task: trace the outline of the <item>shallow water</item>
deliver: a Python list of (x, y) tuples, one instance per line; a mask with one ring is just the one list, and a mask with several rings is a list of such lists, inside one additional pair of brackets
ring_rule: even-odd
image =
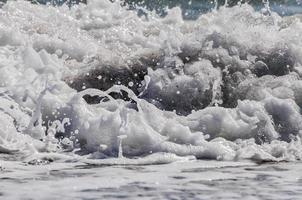
[(302, 165), (300, 162), (286, 163), (276, 163), (256, 164), (248, 161), (242, 162), (232, 162), (200, 161), (180, 162), (175, 162), (170, 164), (160, 165), (148, 165), (136, 166), (138, 165), (96, 166), (86, 165), (82, 163), (53, 163), (46, 165), (33, 166), (19, 162), (1, 161), (2, 168), (0, 175), (0, 191), (2, 199), (103, 199), (209, 199), (300, 199), (302, 194), (302, 180), (301, 169)]

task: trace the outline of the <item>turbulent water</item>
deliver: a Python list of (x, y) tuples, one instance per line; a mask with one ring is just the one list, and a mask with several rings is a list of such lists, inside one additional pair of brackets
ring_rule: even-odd
[[(141, 7), (145, 14), (138, 14), (137, 10), (122, 3), (105, 0), (90, 0), (87, 5), (82, 4), (71, 7), (65, 5), (58, 7), (33, 4), (26, 1), (8, 1), (0, 10), (0, 150), (3, 154), (1, 182), (26, 182), (26, 170), (34, 177), (44, 179), (37, 171), (52, 168), (56, 162), (63, 176), (69, 176), (64, 167), (83, 165), (109, 166), (115, 165), (132, 166), (173, 163), (177, 169), (201, 165), (203, 172), (206, 162), (196, 161), (200, 159), (215, 160), (213, 170), (220, 166), (229, 167), (229, 162), (238, 167), (245, 164), (283, 161), (297, 163), (302, 159), (302, 117), (301, 113), (302, 99), (302, 15), (282, 16), (272, 10), (267, 2), (259, 11), (247, 4), (239, 4), (232, 7), (223, 6), (201, 15), (195, 20), (184, 20), (184, 14), (179, 6), (166, 10), (167, 15), (163, 17)], [(165, 183), (170, 184), (174, 181), (168, 179)], [(7, 178), (7, 172), (15, 172)], [(26, 167), (28, 164), (39, 167)], [(125, 172), (117, 170), (117, 174)], [(188, 184), (182, 181), (178, 184)], [(65, 198), (76, 197), (72, 195)]]

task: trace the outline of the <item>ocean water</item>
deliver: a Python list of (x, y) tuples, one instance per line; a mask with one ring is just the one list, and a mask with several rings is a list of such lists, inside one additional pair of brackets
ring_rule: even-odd
[(280, 163), (276, 164), (270, 163), (259, 165), (248, 162), (228, 162), (206, 161), (198, 160), (200, 161), (180, 162), (176, 162), (164, 165), (145, 165), (141, 166), (133, 165), (127, 166), (123, 165), (119, 166), (89, 166), (78, 163), (54, 163), (46, 165), (30, 166), (19, 163), (3, 162), (7, 168), (2, 169), (0, 186), (1, 198), (6, 199), (244, 199), (300, 199), (302, 194), (301, 164), (293, 163)]
[(186, 4), (182, 1), (148, 1), (141, 3), (101, 0), (90, 0), (87, 4), (64, 4), (57, 6), (18, 0), (5, 2), (0, 10), (0, 79), (0, 196), (4, 199), (97, 199), (102, 198), (161, 199), (297, 199), (301, 196), (302, 120), (301, 110), (302, 104), (302, 20), (300, 1), (253, 2), (249, 4), (242, 2), (209, 2), (193, 1)]

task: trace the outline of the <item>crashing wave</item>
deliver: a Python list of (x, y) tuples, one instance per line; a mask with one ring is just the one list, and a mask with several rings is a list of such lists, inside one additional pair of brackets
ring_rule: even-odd
[(89, 154), (89, 158), (107, 158), (121, 156), (132, 158), (163, 152), (170, 153), (158, 160), (168, 157), (173, 160), (170, 155), (193, 156), (199, 159), (236, 160), (247, 159), (263, 161), (298, 160), (302, 158), (301, 131), (302, 82), (301, 78), (302, 60), (302, 24), (299, 16), (289, 17), (281, 17), (273, 12), (257, 12), (250, 6), (246, 4), (230, 7), (224, 7), (201, 16), (196, 21), (184, 21), (179, 8), (170, 9), (166, 17), (159, 17), (152, 13), (139, 17), (134, 10), (128, 10), (117, 2), (113, 3), (106, 0), (92, 0), (86, 5), (78, 5), (70, 9), (66, 6), (58, 7), (35, 5), (23, 1), (9, 2), (3, 6), (0, 12), (0, 80), (1, 84), (0, 107), (1, 116), (0, 151), (4, 153), (23, 153), (30, 156), (42, 152), (72, 153), (80, 155)]

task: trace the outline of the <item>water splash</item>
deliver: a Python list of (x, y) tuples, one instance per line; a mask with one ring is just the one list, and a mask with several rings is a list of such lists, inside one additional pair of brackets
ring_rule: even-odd
[[(4, 131), (0, 131), (2, 152), (14, 153), (16, 149), (25, 154), (43, 158), (48, 154), (57, 158), (64, 154), (79, 155), (94, 158), (130, 158), (154, 155), (159, 159), (146, 159), (150, 161), (176, 160), (180, 157), (193, 156), (199, 159), (236, 160), (245, 159), (270, 161), (291, 160), (301, 159), (301, 91), (302, 41), (298, 34), (302, 32), (300, 16), (282, 17), (271, 10), (267, 1), (266, 8), (269, 14), (255, 11), (253, 7), (246, 4), (229, 7), (217, 8), (215, 12), (204, 14), (194, 21), (184, 21), (180, 8), (168, 9), (167, 17), (160, 17), (151, 12), (139, 17), (136, 12), (121, 6), (119, 2), (111, 2), (103, 0), (92, 0), (86, 5), (55, 7), (31, 4), (27, 2), (8, 2), (0, 11), (0, 55), (1, 111), (0, 125)], [(39, 134), (35, 134), (35, 128), (40, 130)]]

